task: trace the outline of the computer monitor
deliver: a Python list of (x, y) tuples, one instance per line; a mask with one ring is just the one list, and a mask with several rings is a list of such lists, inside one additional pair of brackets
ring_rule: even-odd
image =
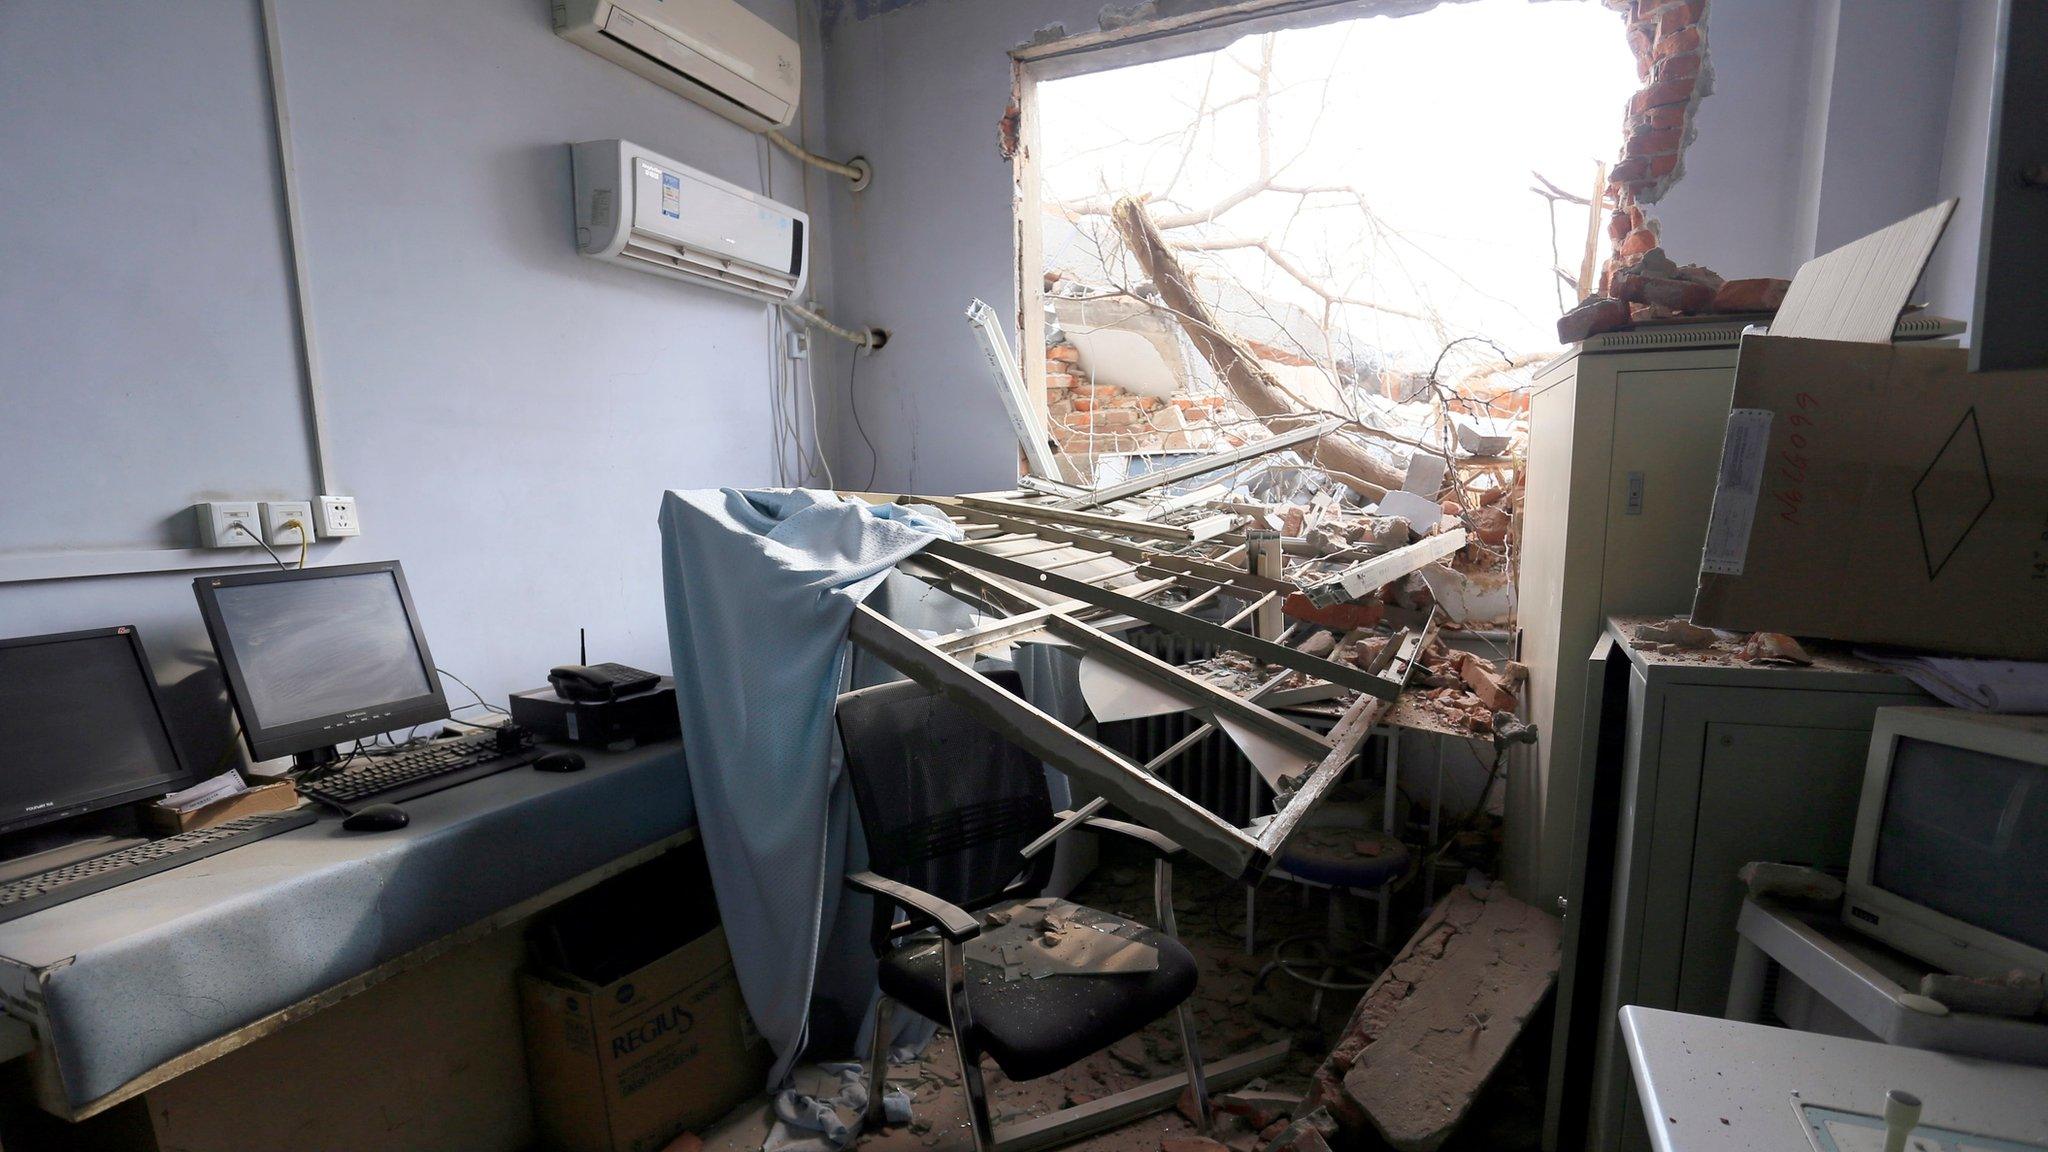
[(0, 834), (162, 794), (193, 784), (196, 774), (184, 766), (167, 726), (153, 672), (133, 625), (0, 641)]
[(1950, 709), (1897, 707), (1878, 710), (1853, 842), (1843, 920), (1853, 927), (1945, 971), (1993, 977), (2015, 968), (2048, 971), (2048, 717), (1980, 714)]
[(194, 589), (253, 758), (262, 760), (293, 754), (303, 766), (332, 762), (338, 744), (450, 716), (444, 694), (399, 563), (395, 561), (198, 578)]

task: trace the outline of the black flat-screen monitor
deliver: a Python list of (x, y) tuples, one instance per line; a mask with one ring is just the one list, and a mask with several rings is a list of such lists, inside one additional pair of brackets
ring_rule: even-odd
[(444, 694), (398, 562), (376, 563), (198, 578), (194, 588), (253, 758), (260, 760), (301, 753), (313, 761), (326, 759), (339, 743), (449, 717)]
[(168, 728), (153, 673), (134, 626), (117, 627), (0, 641), (0, 833), (164, 794), (195, 782), (195, 774), (183, 765)]

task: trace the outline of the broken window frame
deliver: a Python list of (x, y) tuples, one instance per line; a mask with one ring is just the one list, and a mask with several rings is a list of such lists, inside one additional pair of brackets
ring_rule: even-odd
[[(1396, 676), (1312, 655), (1251, 631), (1239, 631), (1261, 607), (1300, 588), (1291, 581), (1168, 552), (1160, 544), (1192, 542), (1192, 534), (1152, 522), (1120, 502), (1085, 512), (1060, 508), (1046, 496), (1017, 492), (958, 497), (866, 496), (868, 500), (929, 504), (947, 513), (967, 536), (962, 542), (936, 541), (898, 565), (898, 570), (978, 606), (995, 620), (949, 636), (925, 638), (863, 605), (848, 630), (852, 641), (884, 663), (965, 706), (1002, 735), (1083, 782), (1130, 817), (1175, 839), (1191, 854), (1234, 878), (1255, 881), (1267, 872), (1304, 819), (1326, 797), (1398, 698), (1416, 656), (1434, 633), (1433, 624), (1407, 632), (1389, 652)], [(971, 667), (978, 653), (1031, 640), (1057, 642), (1101, 659), (1172, 697), (1219, 729), (1225, 717), (1302, 757), (1306, 769), (1275, 816), (1257, 833), (1231, 825), (1154, 776), (1189, 740), (1147, 765), (1136, 764), (999, 687)], [(1238, 694), (1122, 642), (1115, 632), (1145, 623), (1331, 684), (1358, 690), (1358, 696), (1327, 735), (1316, 734), (1257, 701), (1279, 678), (1250, 693)], [(1433, 561), (1442, 547), (1462, 545), (1463, 531), (1452, 530), (1365, 561), (1390, 580)], [(1222, 599), (1241, 605), (1221, 623), (1200, 618), (1193, 611)], [(1185, 595), (1178, 605), (1156, 602), (1169, 589)], [(1080, 567), (1090, 575), (1063, 574)]]

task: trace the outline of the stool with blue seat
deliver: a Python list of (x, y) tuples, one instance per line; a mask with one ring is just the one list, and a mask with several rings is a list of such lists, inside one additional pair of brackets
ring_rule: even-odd
[(1413, 855), (1397, 836), (1379, 829), (1368, 804), (1332, 803), (1317, 811), (1287, 844), (1268, 877), (1329, 890), (1328, 921), (1324, 932), (1289, 936), (1274, 945), (1273, 958), (1257, 973), (1256, 988), (1277, 972), (1314, 989), (1309, 1009), (1309, 1023), (1319, 1021), (1325, 992), (1363, 992), (1383, 967), (1385, 916), (1369, 940), (1360, 905), (1364, 896), (1381, 900), (1383, 910), (1390, 887), (1408, 873)]

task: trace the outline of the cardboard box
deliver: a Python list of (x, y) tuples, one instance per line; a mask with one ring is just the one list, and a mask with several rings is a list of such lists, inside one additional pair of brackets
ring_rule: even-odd
[(210, 827), (238, 817), (265, 812), (289, 810), (298, 806), (300, 799), (293, 784), (288, 780), (252, 786), (245, 792), (187, 811), (180, 812), (157, 804), (145, 805), (142, 810), (144, 823), (153, 831), (170, 834)]
[(1693, 618), (1700, 625), (2019, 659), (2048, 660), (2048, 371), (1968, 373), (1963, 349), (1748, 335), (1743, 341)]
[(773, 1056), (746, 1014), (722, 928), (715, 929), (608, 984), (599, 985), (559, 972), (523, 974), (520, 981), (530, 1079), (537, 1120), (547, 1145), (568, 1152), (657, 1152), (683, 1131), (699, 1129), (762, 1091)]

